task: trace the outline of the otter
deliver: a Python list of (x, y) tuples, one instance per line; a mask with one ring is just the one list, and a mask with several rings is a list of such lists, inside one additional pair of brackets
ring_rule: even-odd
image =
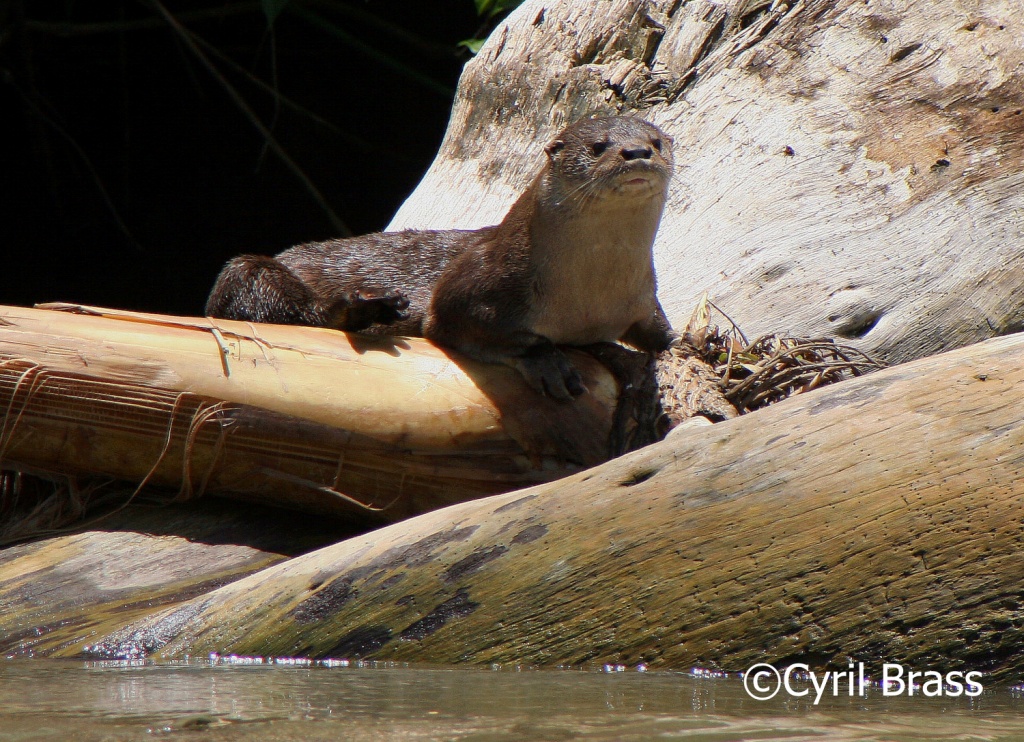
[(670, 138), (651, 123), (631, 116), (583, 119), (564, 129), (545, 149), (548, 161), (499, 224), (475, 230), (412, 230), (301, 244), (272, 257), (243, 255), (229, 261), (219, 275), (206, 306), (207, 316), (261, 322), (323, 326), (350, 331), (419, 336), (480, 361), (506, 364), (516, 368), (533, 388), (560, 400), (569, 400), (585, 391), (579, 375), (556, 345), (582, 346), (620, 340), (642, 351), (657, 352), (666, 349), (676, 337), (657, 299), (652, 246), (663, 209), (673, 165)]

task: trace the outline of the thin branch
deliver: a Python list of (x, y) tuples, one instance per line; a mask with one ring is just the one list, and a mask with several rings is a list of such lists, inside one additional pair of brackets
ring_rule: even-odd
[(138, 249), (141, 245), (122, 218), (116, 205), (105, 186), (99, 173), (86, 152), (69, 132), (51, 116), (47, 114), (32, 96), (23, 91), (15, 81), (12, 76), (8, 76), (7, 83), (12, 87), (38, 119), (47, 125), (61, 138), (66, 142), (79, 157), (99, 193), (101, 198), (119, 229), (131, 245)]
[[(90, 23), (54, 22), (27, 20), (25, 25), (29, 30), (61, 37), (73, 37), (141, 30), (163, 29), (166, 25), (162, 18), (150, 17), (141, 19)], [(257, 12), (262, 13), (260, 2), (249, 1), (222, 5), (212, 8), (180, 13), (177, 18), (182, 23), (206, 20), (219, 20), (232, 15), (239, 15)]]
[(243, 77), (260, 90), (279, 99), (282, 105), (316, 123), (353, 146), (366, 151), (372, 151), (378, 157), (390, 159), (399, 164), (406, 165), (415, 164), (411, 158), (401, 156), (398, 151), (391, 148), (381, 148), (368, 140), (341, 129), (337, 125), (282, 94), (273, 87), (262, 80), (211, 43), (195, 35), (193, 40), (208, 53)]
[(270, 149), (303, 184), (309, 193), (331, 222), (335, 230), (342, 236), (351, 236), (352, 232), (342, 219), (338, 217), (321, 193), (293, 159), (288, 155), (244, 99), (203, 52), (195, 40), (195, 35), (176, 20), (159, 0), (149, 0), (149, 2), (179, 36), (189, 50), (223, 88), (232, 100), (264, 138)]
[(285, 10), (304, 20), (328, 34), (337, 38), (353, 49), (363, 54), (384, 67), (388, 68), (440, 96), (449, 100), (453, 98), (455, 91), (413, 68), (405, 65), (344, 31), (319, 14), (291, 3)]
[[(278, 71), (277, 42), (276, 34), (273, 25), (270, 25), (266, 32), (269, 39), (271, 62), (270, 60), (271, 82), (270, 86), (273, 103), (273, 109), (268, 130), (273, 131), (276, 127), (279, 120), (281, 109), (281, 98), (279, 86)], [(257, 169), (261, 168), (269, 148), (269, 143), (265, 141), (258, 158)]]
[(345, 15), (400, 40), (406, 46), (413, 47), (424, 53), (437, 57), (453, 57), (456, 51), (451, 45), (435, 42), (424, 38), (375, 14), (356, 5), (351, 5), (333, 0), (309, 0), (314, 4), (337, 13)]

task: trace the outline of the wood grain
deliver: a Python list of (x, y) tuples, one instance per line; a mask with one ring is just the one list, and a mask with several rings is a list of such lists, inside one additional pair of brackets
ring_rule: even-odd
[(574, 357), (590, 392), (569, 405), (536, 394), (512, 368), (456, 359), (420, 339), (361, 337), (328, 330), (77, 308), (75, 313), (0, 307), (0, 463), (8, 470), (78, 477), (102, 477), (175, 489), (183, 500), (207, 492), (313, 512), (361, 516), (372, 522), (392, 521), (448, 504), (554, 479), (607, 459), (618, 388), (610, 373), (594, 358), (578, 352)]
[(1024, 487), (1019, 476), (1024, 442), (1024, 409), (1018, 394), (1024, 379), (1024, 336), (1017, 335), (908, 364), (792, 399), (741, 418), (681, 432), (672, 439), (559, 482), (447, 508), (314, 552), (217, 590), (181, 608), (128, 627), (97, 644), (101, 656), (130, 652), (138, 637), (156, 637), (161, 658), (208, 651), (266, 655), (358, 656), (411, 661), (570, 665), (611, 662), (683, 669), (696, 665), (741, 670), (755, 661), (830, 663), (846, 668), (847, 658), (978, 669), (1003, 679), (1024, 672), (1024, 617), (1020, 584), (1024, 574)]
[(591, 4), (574, 0), (530, 0), (495, 31), (462, 76), (450, 126), (436, 161), (388, 227), (476, 227), (497, 222), (542, 163), (542, 148), (563, 125), (586, 115), (636, 112), (674, 136), (677, 170), (655, 248), (660, 297), (671, 321), (680, 327), (704, 291), (752, 336), (772, 332), (841, 338), (879, 359), (899, 363), (1024, 328), (1024, 278), (1017, 268), (1024, 256), (1024, 17), (1014, 0), (962, 1), (901, 0), (881, 4), (850, 0), (696, 2), (609, 0), (595, 14)]

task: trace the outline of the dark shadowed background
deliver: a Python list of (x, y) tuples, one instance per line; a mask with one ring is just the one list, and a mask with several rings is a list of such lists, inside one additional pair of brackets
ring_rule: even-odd
[[(484, 36), (499, 19), (480, 15), (472, 0), (417, 2), (381, 0), (207, 0), (80, 3), (45, 0), (0, 0), (0, 111), (7, 130), (0, 151), (3, 264), (0, 304), (70, 301), (147, 311), (198, 315), (222, 262), (240, 252), (273, 253), (300, 242), (381, 229), (427, 168), (441, 142), (458, 76), (470, 53), (458, 42)], [(270, 131), (291, 165), (269, 146), (254, 120)]]

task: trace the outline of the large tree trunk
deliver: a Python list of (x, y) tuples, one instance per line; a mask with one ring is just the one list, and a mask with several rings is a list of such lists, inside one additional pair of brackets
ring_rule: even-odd
[(663, 127), (676, 141), (677, 172), (656, 246), (660, 295), (671, 320), (679, 326), (704, 290), (747, 331), (844, 337), (874, 356), (897, 363), (1024, 327), (1024, 274), (1018, 269), (1024, 246), (1024, 14), (1013, 0), (867, 2), (852, 0), (601, 1), (530, 0), (499, 28), (465, 71), (442, 150), (422, 183), (396, 216), (389, 228), (475, 226), (496, 222), (541, 163), (541, 147), (563, 124), (590, 113), (637, 112)]
[(845, 668), (848, 659), (987, 671), (1004, 678), (1024, 671), (1024, 629), (1019, 590), (1024, 574), (1024, 488), (1019, 477), (1024, 418), (1018, 391), (1024, 380), (1024, 336), (1018, 335), (905, 365), (792, 399), (753, 414), (688, 432), (560, 482), (450, 507), (311, 553), (204, 595), (92, 644), (96, 656), (131, 656), (156, 650), (165, 658), (212, 651), (262, 655), (362, 656), (409, 661), (546, 664), (643, 663), (679, 668), (695, 664), (741, 670), (756, 660), (834, 662)]

